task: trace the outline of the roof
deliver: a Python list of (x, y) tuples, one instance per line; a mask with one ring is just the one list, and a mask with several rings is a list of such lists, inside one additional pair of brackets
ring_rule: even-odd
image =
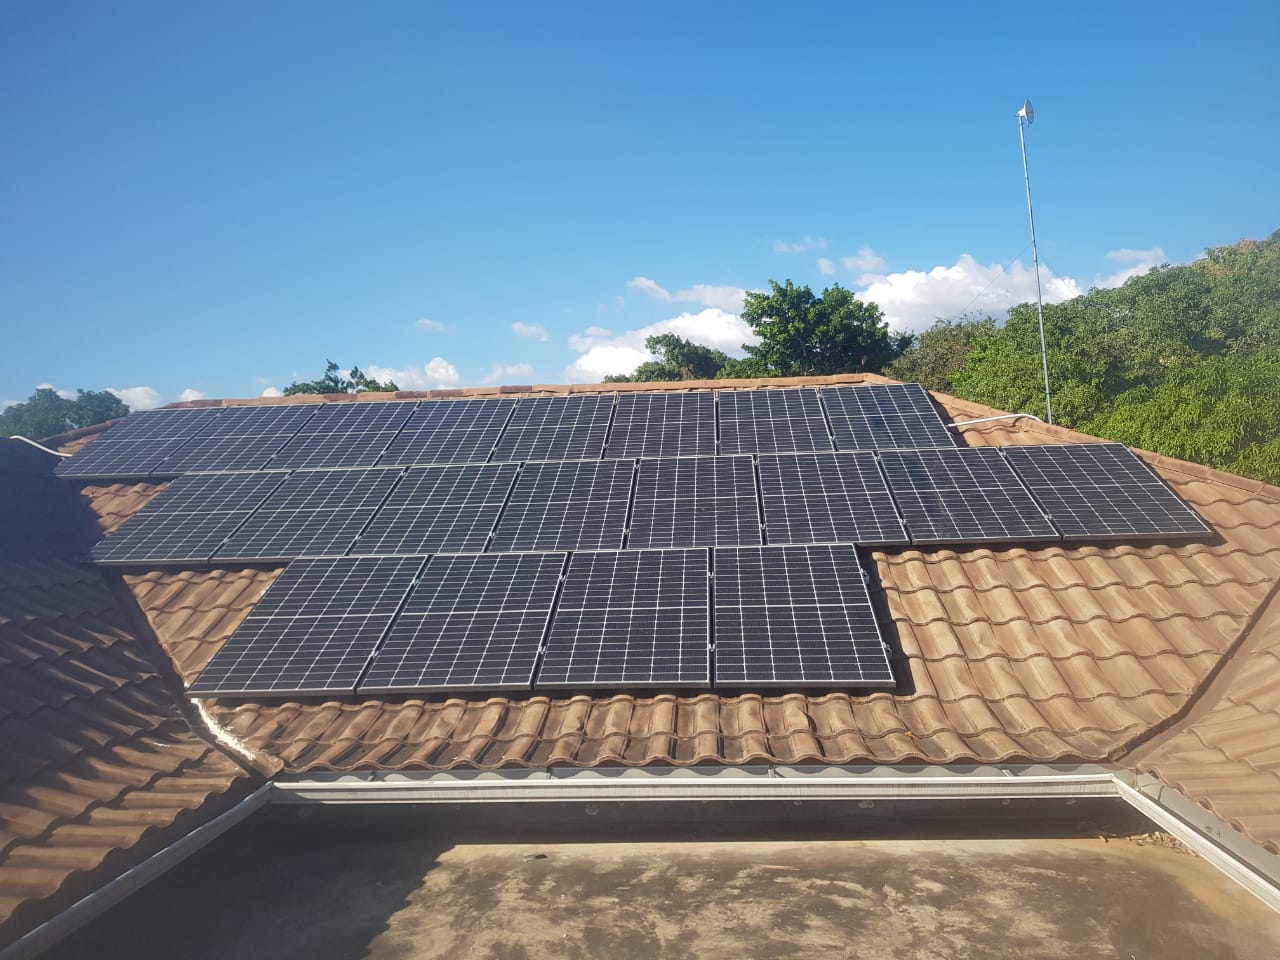
[[(1261, 797), (1264, 782), (1274, 791), (1274, 744), (1280, 741), (1280, 681), (1273, 598), (1280, 580), (1280, 489), (1168, 458), (1140, 455), (1218, 531), (1215, 540), (1193, 543), (874, 551), (873, 599), (883, 621), (894, 623), (897, 690), (868, 693), (545, 696), (312, 698), (205, 702), (210, 719), (284, 777), (331, 771), (622, 765), (1119, 762), (1161, 746), (1142, 762), (1212, 808), (1233, 811), (1232, 822), (1256, 841), (1278, 849), (1280, 819)], [(79, 575), (114, 583), (143, 616), (178, 677), (191, 681), (261, 597), (283, 565)], [(887, 382), (869, 375), (772, 380), (517, 387), (394, 394), (399, 399)], [(1079, 442), (1092, 439), (1023, 416), (961, 425), (960, 434), (971, 445)], [(82, 498), (108, 531), (141, 509), (164, 484), (86, 485)], [(190, 405), (386, 400), (386, 393), (235, 401), (198, 401)], [(1001, 415), (998, 411), (946, 396), (934, 397), (956, 421)], [(75, 606), (79, 588), (50, 601), (54, 612)], [(1197, 759), (1211, 754), (1222, 776), (1197, 768)]]

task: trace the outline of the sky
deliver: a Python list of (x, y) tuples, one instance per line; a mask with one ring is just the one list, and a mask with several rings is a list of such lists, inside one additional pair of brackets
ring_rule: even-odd
[(669, 331), (736, 354), (751, 332), (738, 316), (742, 293), (789, 279), (818, 291), (836, 282), (879, 304), (893, 329), (919, 331), (941, 317), (1004, 313), (1035, 295), (1016, 113), (1025, 98), (1034, 101), (1036, 122), (1025, 129), (1045, 298), (1057, 301), (1241, 238), (1263, 238), (1280, 227), (1278, 4), (916, 5), (701, 3), (590, 4), (86, 3), (7, 0), (0, 20), (0, 403), (23, 400), (36, 388), (114, 390), (136, 409), (187, 398), (267, 395), (322, 373), (327, 358), (415, 389), (506, 383), (588, 382), (638, 365), (646, 335)]

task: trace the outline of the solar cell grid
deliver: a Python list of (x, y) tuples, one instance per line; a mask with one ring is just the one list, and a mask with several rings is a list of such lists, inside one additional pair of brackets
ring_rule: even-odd
[(271, 459), (272, 467), (317, 468), (371, 466), (383, 455), (413, 412), (417, 404), (406, 402), (363, 402), (327, 403)]
[(352, 548), (352, 554), (422, 554), (442, 551), (483, 552), (518, 472), (514, 463), (419, 468), (411, 468), (397, 484)]
[(720, 450), (724, 454), (786, 452), (832, 450), (833, 446), (816, 390), (798, 389), (767, 389), (719, 392)]
[(419, 404), (402, 429), (378, 461), (381, 465), (411, 465), (483, 462), (489, 458), (516, 405), (516, 401), (507, 399), (425, 401)]
[(626, 544), (627, 548), (678, 547), (753, 544), (761, 543), (761, 528), (753, 464), (750, 457), (693, 457), (640, 460), (631, 523)]
[(615, 400), (613, 394), (525, 398), (518, 402), (515, 411), (503, 432), (492, 457), (494, 461), (590, 459), (601, 457)]
[(191, 686), (190, 693), (202, 695), (237, 695), (331, 693), (351, 693), (422, 566), (423, 558), (379, 558), (301, 559), (290, 564)]
[(879, 455), (889, 480), (890, 487), (906, 521), (907, 529), (913, 544), (995, 541), (1059, 540), (1058, 533), (996, 448), (984, 447), (880, 451)]
[(322, 407), (318, 404), (279, 404), (281, 405), (228, 407), (199, 436), (184, 444), (161, 462), (153, 472), (158, 475), (177, 475), (190, 472), (228, 470), (256, 470), (267, 465), (272, 455), (293, 437)]
[(719, 685), (764, 686), (887, 686), (894, 681), (855, 550), (850, 544), (726, 549), (715, 550), (715, 682)]
[(223, 408), (180, 408), (172, 410), (154, 410), (131, 414), (120, 423), (107, 430), (71, 457), (60, 462), (54, 471), (59, 476), (75, 478), (131, 479), (148, 477), (153, 469), (171, 454), (200, 434), (221, 416)]
[(635, 462), (628, 460), (533, 462), (523, 467), (494, 535), (491, 550), (498, 551), (618, 549), (622, 546)]
[(770, 543), (809, 543), (852, 542), (870, 545), (904, 544), (909, 542), (874, 455), (866, 452), (838, 452), (759, 457), (759, 467), (767, 536)]
[(614, 419), (605, 453), (605, 457), (659, 457), (709, 455), (716, 453), (716, 422), (714, 393), (710, 390), (681, 393), (625, 393), (619, 395)]
[(625, 686), (676, 687), (709, 683), (709, 614), (708, 555), (704, 549), (577, 553), (571, 559), (534, 688), (575, 688)]
[(955, 446), (954, 436), (942, 420), (927, 393), (919, 384), (887, 384), (879, 385), (827, 387), (822, 390), (822, 399), (827, 411), (837, 448), (842, 450), (946, 446)]
[(1212, 529), (1176, 496), (1136, 455), (1121, 443), (1004, 447), (1004, 454), (1066, 538), (1126, 538), (1207, 534)]
[(528, 689), (565, 561), (564, 553), (452, 556), (439, 555), (432, 557), (359, 687), (362, 692), (386, 692), (413, 689)]

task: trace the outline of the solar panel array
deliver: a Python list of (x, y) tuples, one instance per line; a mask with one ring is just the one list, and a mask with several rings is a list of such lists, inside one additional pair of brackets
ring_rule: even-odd
[(619, 395), (613, 424), (604, 455), (609, 458), (703, 456), (716, 454), (715, 394), (710, 390), (682, 393), (632, 393)]
[(490, 458), (501, 434), (516, 406), (516, 400), (496, 399), (481, 399), (462, 402), (445, 400), (423, 402), (417, 405), (400, 432), (389, 445), (379, 461), (379, 465), (412, 465), (484, 462)]
[(189, 442), (198, 442), (199, 435), (225, 413), (222, 408), (180, 408), (182, 409), (144, 411), (130, 415), (72, 456), (58, 464), (54, 472), (61, 477), (94, 479), (105, 478), (125, 480), (149, 477), (159, 464)]
[(764, 453), (831, 450), (833, 445), (817, 391), (802, 389), (773, 389), (763, 390), (722, 392), (719, 399), (721, 443), (721, 453)]
[(322, 409), (321, 404), (282, 404), (277, 405), (228, 407), (203, 430), (196, 439), (184, 444), (157, 465), (152, 472), (162, 475), (177, 475), (194, 472), (215, 471), (257, 470), (271, 465), (271, 458), (284, 446)]
[(822, 400), (829, 417), (837, 449), (845, 450), (869, 450), (900, 447), (954, 446), (955, 442), (926, 391), (918, 384), (884, 384), (873, 388), (850, 386), (840, 386), (823, 388)]
[(613, 409), (613, 398), (608, 395), (570, 395), (520, 400), (493, 453), (493, 460), (562, 460), (599, 458), (602, 454)]
[(752, 458), (742, 456), (648, 459), (639, 461), (632, 519), (626, 545), (631, 548), (677, 547), (758, 544), (762, 542), (762, 528)]
[(622, 548), (635, 463), (629, 460), (605, 460), (601, 461), (560, 461), (529, 463), (523, 469), (493, 537), (493, 551), (616, 549)]
[(273, 457), (273, 466), (303, 468), (372, 466), (377, 463), (400, 431), (413, 411), (412, 405), (394, 402), (378, 403), (355, 403), (325, 404)]
[(868, 545), (905, 544), (909, 541), (886, 482), (880, 471), (875, 456), (869, 453), (841, 452), (794, 456), (762, 456), (759, 461), (760, 479), (768, 537), (770, 543), (803, 543), (852, 542)]

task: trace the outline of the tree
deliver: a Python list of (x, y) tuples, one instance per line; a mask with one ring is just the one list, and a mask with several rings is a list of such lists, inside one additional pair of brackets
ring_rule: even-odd
[(720, 375), (754, 377), (823, 375), (847, 372), (880, 371), (906, 349), (914, 339), (908, 334), (892, 335), (878, 306), (858, 300), (851, 292), (836, 284), (816, 296), (808, 286), (798, 287), (789, 279), (783, 286), (770, 279), (770, 293), (747, 292), (742, 317), (750, 325), (760, 342), (743, 346), (749, 356), (743, 360), (730, 360)]
[(954, 320), (940, 319), (932, 327), (920, 334), (902, 354), (884, 369), (885, 375), (898, 380), (920, 383), (928, 389), (950, 394), (955, 392), (953, 380), (955, 374), (964, 369), (973, 350), (996, 334), (995, 321), (989, 317)]
[(36, 440), (127, 415), (130, 409), (119, 398), (107, 391), (78, 391), (74, 399), (65, 398), (50, 388), (39, 388), (24, 402), (12, 405), (0, 413), (0, 436), (16, 435)]
[(303, 382), (295, 381), (283, 390), (284, 395), (348, 393), (357, 393), (369, 391), (382, 392), (394, 392), (399, 389), (393, 381), (380, 382), (368, 376), (357, 367), (352, 367), (349, 372), (344, 373), (334, 361), (327, 360), (324, 376), (318, 380)]
[(688, 341), (674, 334), (662, 334), (646, 338), (645, 347), (649, 352), (656, 355), (656, 359), (642, 363), (631, 375), (621, 374), (606, 376), (603, 382), (649, 382), (715, 378), (719, 372), (732, 358), (720, 351)]

